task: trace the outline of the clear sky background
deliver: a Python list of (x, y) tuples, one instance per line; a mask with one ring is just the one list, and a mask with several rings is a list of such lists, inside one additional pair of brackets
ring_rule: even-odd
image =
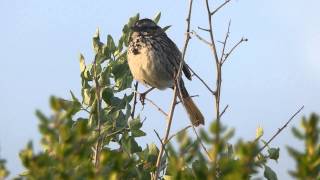
[[(38, 121), (34, 115), (35, 109), (40, 109), (49, 115), (48, 99), (51, 94), (69, 99), (69, 90), (73, 90), (80, 97), (79, 55), (82, 51), (88, 60), (93, 57), (91, 40), (96, 28), (100, 28), (103, 41), (109, 33), (117, 39), (120, 35), (123, 24), (135, 13), (140, 12), (142, 17), (152, 17), (158, 12), (162, 11), (161, 26), (172, 25), (167, 33), (181, 49), (183, 44), (188, 1), (155, 1), (112, 1), (101, 0), (91, 1), (85, 0), (69, 1), (57, 0), (53, 1), (33, 0), (0, 0), (0, 118), (0, 157), (8, 160), (7, 166), (14, 176), (23, 170), (18, 157), (19, 152), (29, 140), (33, 140), (39, 150)], [(308, 115), (312, 112), (320, 112), (320, 48), (320, 0), (303, 1), (299, 0), (234, 0), (216, 16), (214, 24), (217, 39), (222, 40), (227, 28), (228, 20), (232, 19), (230, 43), (234, 43), (244, 36), (250, 40), (241, 46), (230, 58), (223, 69), (222, 108), (228, 103), (230, 107), (223, 117), (223, 123), (236, 129), (236, 139), (241, 138), (252, 140), (255, 136), (255, 128), (262, 126), (265, 132), (264, 139), (270, 138), (302, 104), (306, 108), (272, 144), (281, 148), (279, 163), (270, 163), (280, 179), (291, 179), (287, 174), (288, 169), (295, 167), (293, 161), (286, 153), (285, 145), (289, 144), (298, 147), (303, 145), (293, 138), (289, 128), (294, 125), (298, 126), (302, 114)], [(205, 44), (193, 37), (187, 51), (186, 62), (213, 87), (215, 80), (214, 62), (211, 53)], [(153, 128), (162, 134), (165, 128), (165, 118), (151, 105), (147, 104), (142, 113), (147, 119), (143, 128), (149, 134), (139, 140), (142, 145), (153, 142), (158, 143)], [(197, 79), (185, 83), (191, 94), (201, 96), (195, 100), (205, 115), (207, 128), (214, 116), (214, 101), (203, 85)], [(207, 21), (204, 1), (195, 0), (192, 16), (192, 29), (197, 31), (197, 26), (207, 27)], [(171, 90), (155, 91), (148, 96), (164, 108), (168, 110), (172, 94)], [(188, 125), (187, 116), (182, 108), (178, 107), (172, 130), (174, 132)], [(210, 1), (214, 6), (220, 1)], [(203, 32), (198, 32), (205, 36)]]

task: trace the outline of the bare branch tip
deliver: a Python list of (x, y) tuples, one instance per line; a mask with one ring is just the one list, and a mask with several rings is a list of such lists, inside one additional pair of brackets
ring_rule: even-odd
[(247, 42), (248, 40), (248, 38), (244, 38), (243, 36), (242, 41)]
[(211, 31), (207, 28), (203, 28), (199, 26), (197, 28), (200, 30), (207, 31), (205, 32), (209, 32)]

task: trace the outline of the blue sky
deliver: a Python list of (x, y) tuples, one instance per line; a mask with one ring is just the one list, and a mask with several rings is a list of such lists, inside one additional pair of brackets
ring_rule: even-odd
[[(172, 25), (167, 33), (181, 49), (183, 44), (187, 1), (117, 1), (111, 2), (99, 0), (95, 1), (77, 0), (78, 1), (2, 0), (0, 4), (0, 20), (2, 24), (0, 31), (0, 88), (0, 118), (0, 157), (8, 160), (8, 166), (13, 176), (22, 171), (22, 167), (18, 158), (18, 153), (29, 140), (34, 140), (37, 144), (40, 138), (34, 113), (39, 108), (49, 115), (48, 99), (51, 94), (67, 98), (71, 89), (79, 96), (80, 82), (78, 58), (80, 51), (89, 59), (93, 57), (91, 39), (95, 31), (99, 26), (103, 40), (109, 34), (119, 38), (122, 26), (128, 18), (138, 12), (144, 17), (152, 17), (158, 12), (162, 11), (161, 26)], [(263, 126), (265, 133), (264, 138), (268, 139), (301, 105), (306, 105), (303, 114), (307, 115), (311, 112), (320, 112), (320, 56), (318, 55), (320, 43), (320, 13), (318, 9), (320, 1), (316, 0), (303, 1), (297, 0), (258, 0), (254, 1), (234, 0), (216, 16), (214, 23), (216, 38), (222, 40), (226, 30), (229, 19), (232, 19), (230, 43), (234, 43), (244, 36), (250, 40), (241, 46), (224, 65), (223, 72), (222, 106), (227, 104), (230, 106), (223, 119), (224, 124), (237, 129), (235, 139), (242, 137), (247, 140), (253, 139), (257, 126)], [(187, 63), (213, 87), (215, 81), (214, 62), (208, 47), (194, 37), (190, 43), (186, 58)], [(288, 127), (271, 145), (281, 147), (279, 163), (271, 163), (280, 179), (288, 179), (287, 170), (295, 166), (286, 153), (285, 145), (301, 146), (291, 135)], [(162, 135), (165, 127), (165, 120), (157, 110), (148, 104), (141, 113), (147, 118), (143, 128), (149, 135), (139, 140), (143, 144), (158, 142), (153, 130), (155, 129)], [(195, 100), (206, 116), (207, 126), (214, 116), (214, 103), (209, 93), (197, 79), (185, 83), (191, 94), (197, 94), (201, 96)], [(206, 27), (207, 23), (204, 1), (195, 0), (192, 17), (192, 29), (197, 31), (197, 26)], [(153, 91), (149, 97), (158, 103), (163, 109), (168, 109), (172, 91)], [(186, 113), (179, 106), (171, 132), (177, 131), (188, 124)], [(290, 126), (299, 124), (300, 114)], [(218, 1), (212, 1), (216, 6)]]

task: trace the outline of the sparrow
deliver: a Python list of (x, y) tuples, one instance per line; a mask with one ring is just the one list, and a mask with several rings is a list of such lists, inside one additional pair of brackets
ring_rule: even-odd
[[(176, 45), (167, 35), (163, 29), (152, 20), (147, 18), (136, 21), (131, 28), (132, 32), (129, 39), (129, 44), (127, 54), (128, 64), (134, 79), (145, 85), (162, 90), (169, 88), (173, 88), (175, 83), (175, 75), (177, 74), (182, 57), (182, 54)], [(195, 126), (204, 125), (204, 117), (199, 109), (193, 101), (184, 85), (184, 82), (181, 76), (180, 83), (182, 98), (178, 92), (178, 96), (183, 103), (182, 103), (188, 114), (193, 125)], [(183, 63), (183, 72), (187, 79), (191, 80), (191, 74), (187, 65)]]

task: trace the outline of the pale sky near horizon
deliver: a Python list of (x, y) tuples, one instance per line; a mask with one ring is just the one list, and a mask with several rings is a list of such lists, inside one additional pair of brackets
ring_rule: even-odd
[[(95, 1), (77, 0), (79, 1), (0, 0), (0, 20), (2, 25), (0, 29), (0, 98), (0, 157), (7, 159), (7, 165), (13, 177), (23, 170), (17, 153), (32, 139), (39, 150), (38, 121), (33, 113), (38, 108), (49, 115), (48, 101), (50, 94), (68, 98), (70, 89), (80, 97), (80, 82), (78, 57), (81, 51), (88, 60), (93, 56), (91, 44), (92, 36), (99, 26), (103, 42), (109, 33), (117, 39), (120, 35), (122, 27), (130, 17), (140, 11), (141, 17), (151, 18), (158, 12), (162, 12), (161, 26), (172, 25), (167, 34), (181, 48), (183, 44), (187, 1), (126, 1), (122, 0), (111, 2), (99, 0)], [(313, 112), (320, 113), (320, 58), (319, 54), (320, 40), (320, 1), (316, 0), (303, 1), (297, 0), (258, 0), (252, 1), (234, 0), (217, 15), (214, 24), (217, 40), (223, 39), (229, 19), (232, 19), (230, 41), (234, 43), (244, 36), (250, 40), (246, 43), (242, 44), (224, 65), (223, 74), (222, 107), (227, 104), (230, 106), (223, 118), (223, 124), (236, 128), (236, 135), (233, 141), (239, 138), (250, 140), (254, 138), (256, 128), (261, 125), (265, 130), (264, 139), (270, 138), (300, 106), (305, 105), (303, 112), (272, 142), (272, 146), (281, 147), (279, 163), (269, 163), (277, 173), (279, 179), (292, 179), (286, 172), (294, 167), (293, 161), (287, 154), (285, 145), (302, 146), (292, 135), (289, 129), (294, 125), (299, 126), (300, 118)], [(186, 62), (213, 87), (215, 80), (214, 64), (210, 50), (201, 42), (193, 37), (188, 48)], [(164, 118), (155, 108), (147, 104), (142, 113), (147, 119), (143, 127), (148, 135), (138, 140), (142, 145), (153, 142), (158, 143), (152, 129), (156, 129), (162, 136), (165, 126)], [(195, 79), (185, 83), (190, 93), (201, 95), (195, 100), (206, 117), (206, 129), (214, 117), (214, 103), (209, 93), (199, 81)], [(192, 28), (205, 36), (205, 33), (197, 31), (197, 26), (207, 27), (207, 20), (204, 1), (195, 0), (192, 17)], [(152, 92), (149, 97), (158, 103), (163, 109), (168, 109), (172, 90)], [(173, 133), (187, 125), (186, 114), (182, 108), (178, 107), (172, 129)], [(184, 120), (179, 121), (177, 117)]]

